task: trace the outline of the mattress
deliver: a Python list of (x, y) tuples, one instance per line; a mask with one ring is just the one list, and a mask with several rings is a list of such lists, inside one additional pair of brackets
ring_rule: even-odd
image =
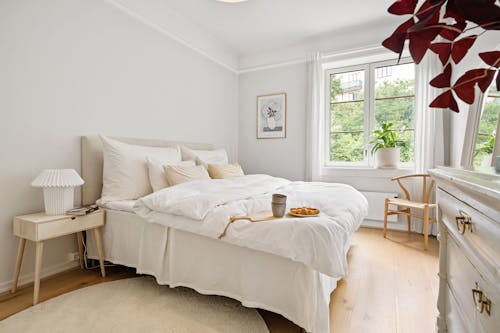
[[(159, 284), (166, 284), (171, 287), (180, 286), (190, 287), (201, 293), (227, 296), (241, 301), (244, 306), (265, 309), (282, 315), (311, 332), (329, 332), (329, 310), (330, 294), (335, 289), (338, 279), (322, 274), (303, 264), (275, 255), (234, 245), (203, 236), (148, 222), (130, 211), (134, 201), (123, 201), (106, 204), (106, 224), (102, 231), (103, 244), (106, 260), (114, 263), (136, 268), (138, 274), (146, 274), (154, 276)], [(88, 257), (94, 259), (98, 257), (92, 233), (88, 233)]]

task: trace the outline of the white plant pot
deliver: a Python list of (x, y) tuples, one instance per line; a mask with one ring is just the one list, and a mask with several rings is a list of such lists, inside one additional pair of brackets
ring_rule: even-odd
[(375, 156), (375, 168), (398, 168), (400, 160), (400, 147), (394, 148), (382, 148), (376, 151)]
[(48, 215), (64, 215), (67, 210), (74, 208), (74, 187), (43, 187), (44, 198), (45, 212)]

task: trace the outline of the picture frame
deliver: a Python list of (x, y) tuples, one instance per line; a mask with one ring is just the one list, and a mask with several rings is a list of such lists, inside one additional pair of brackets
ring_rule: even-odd
[(257, 119), (257, 139), (277, 139), (286, 138), (286, 120), (287, 116), (286, 112), (287, 104), (287, 94), (283, 92), (281, 93), (276, 93), (257, 96), (257, 109), (256, 113)]

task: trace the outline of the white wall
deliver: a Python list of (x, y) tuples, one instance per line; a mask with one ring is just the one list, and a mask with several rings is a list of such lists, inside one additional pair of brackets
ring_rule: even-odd
[[(12, 216), (39, 211), (43, 208), (41, 191), (30, 187), (30, 182), (43, 168), (73, 168), (80, 170), (80, 135), (103, 133), (110, 135), (209, 142), (227, 148), (232, 159), (237, 159), (238, 79), (236, 75), (121, 12), (103, 0), (53, 0), (47, 1), (12, 0), (0, 2), (0, 285), (0, 289), (5, 289), (12, 277), (18, 240), (12, 235)], [(66, 253), (76, 250), (73, 236), (47, 241), (43, 265), (46, 273), (67, 268)], [(28, 279), (32, 269), (33, 246), (29, 245), (26, 249), (22, 272)]]
[[(305, 175), (305, 135), (307, 79), (307, 72), (305, 63), (296, 65), (281, 67), (269, 70), (257, 71), (240, 75), (239, 86), (239, 161), (247, 173), (265, 173), (294, 180), (303, 180)], [(256, 95), (287, 92), (287, 139), (256, 139), (256, 132)]]

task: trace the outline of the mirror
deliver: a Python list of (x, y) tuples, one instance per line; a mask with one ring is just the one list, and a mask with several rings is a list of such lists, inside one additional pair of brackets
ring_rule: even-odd
[(473, 157), (472, 166), (475, 169), (485, 167), (494, 166), (495, 161), (493, 156), (499, 155), (500, 151), (495, 149), (496, 143), (496, 134), (499, 130), (500, 99), (500, 93), (497, 91), (495, 86), (492, 86), (484, 98), (483, 106), (480, 118), (478, 123), (478, 127)]
[[(478, 90), (479, 96), (469, 109), (469, 114), (467, 124), (467, 130), (468, 134), (464, 143), (464, 148), (462, 156), (462, 165), (467, 168), (478, 170), (485, 169), (494, 166), (496, 156), (500, 155), (500, 140), (496, 140), (497, 133), (500, 133), (500, 124), (499, 120), (500, 114), (500, 93), (493, 84), (485, 95)], [(482, 112), (474, 112), (479, 109)]]

